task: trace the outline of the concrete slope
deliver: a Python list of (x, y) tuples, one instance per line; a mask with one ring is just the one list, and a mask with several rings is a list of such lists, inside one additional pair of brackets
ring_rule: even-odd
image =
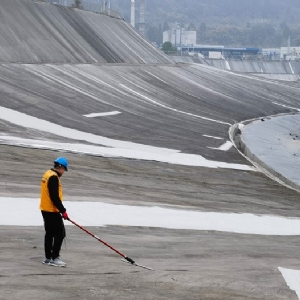
[(0, 62), (31, 63), (171, 63), (170, 59), (144, 39), (128, 24), (122, 20), (112, 18), (104, 15), (52, 5), (40, 2), (34, 2), (27, 0), (2, 0), (0, 8)]
[(262, 73), (264, 74), (255, 73), (257, 74), (252, 74), (259, 77), (262, 77), (274, 80), (285, 81), (298, 81), (299, 79), (299, 75), (283, 74), (268, 74)]
[(299, 148), (299, 141), (300, 115), (296, 114), (292, 116), (287, 115), (278, 116), (273, 118), (264, 118), (262, 123), (260, 119), (245, 125), (241, 139), (241, 145), (244, 151), (253, 161), (257, 162), (267, 170), (271, 174), (299, 191), (300, 191), (300, 179)]
[[(0, 56), (11, 62), (0, 64), (0, 98), (1, 106), (66, 127), (113, 139), (178, 150), (184, 153), (201, 155), (206, 158), (229, 163), (248, 163), (233, 147), (227, 148), (229, 127), (235, 123), (245, 120), (274, 114), (293, 112), (293, 107), (297, 107), (298, 85), (293, 83), (286, 85), (264, 79), (241, 75), (199, 64), (168, 64), (169, 58), (154, 48), (124, 21), (93, 13), (24, 0), (3, 0), (1, 7), (2, 19)], [(33, 131), (26, 132), (22, 129), (4, 122), (1, 132), (36, 138), (40, 135)], [(83, 116), (87, 114), (111, 112), (118, 111), (120, 115), (91, 119)], [(99, 64), (98, 62), (110, 62), (113, 64)], [(12, 62), (27, 62), (27, 64), (13, 63)]]
[[(54, 300), (58, 299), (155, 300), (209, 299), (224, 300), (242, 299), (281, 300), (296, 300), (297, 296), (287, 285), (278, 268), (284, 273), (299, 266), (299, 245), (297, 237), (242, 234), (233, 231), (220, 233), (209, 227), (202, 231), (155, 228), (144, 223), (129, 227), (125, 224), (109, 223), (104, 228), (92, 222), (91, 214), (103, 221), (108, 214), (116, 220), (122, 215), (117, 212), (99, 208), (73, 212), (71, 204), (81, 201), (86, 208), (90, 207), (88, 202), (106, 202), (121, 207), (130, 206), (127, 213), (128, 219), (144, 219), (134, 206), (142, 206), (149, 211), (156, 206), (170, 207), (175, 214), (174, 220), (178, 225), (189, 223), (189, 219), (177, 218), (181, 210), (198, 210), (208, 212), (227, 212), (234, 218), (233, 229), (247, 226), (260, 227), (247, 219), (249, 214), (256, 214), (255, 220), (274, 215), (288, 217), (288, 224), (300, 216), (299, 194), (271, 180), (259, 172), (254, 172), (247, 160), (230, 144), (228, 131), (233, 124), (240, 121), (274, 114), (299, 112), (299, 82), (280, 82), (219, 69), (203, 64), (174, 64), (150, 46), (124, 22), (99, 15), (26, 1), (6, 0), (1, 2), (0, 73), (0, 195), (7, 197), (30, 197), (30, 203), (36, 207), (16, 205), (16, 198), (0, 199), (1, 211), (12, 220), (30, 219), (29, 211), (42, 218), (38, 209), (39, 184), (41, 176), (59, 154), (66, 156), (70, 163), (70, 171), (63, 176), (65, 204), (71, 219), (94, 227), (93, 232), (140, 263), (154, 268), (157, 272), (150, 272), (119, 262), (119, 257), (74, 226), (67, 227), (68, 247), (62, 249), (62, 256), (69, 266), (60, 270), (42, 264), (44, 227), (1, 226), (0, 261), (0, 298), (8, 300), (24, 299)], [(57, 144), (56, 150), (63, 150), (67, 142), (79, 147), (94, 147), (125, 152), (135, 152), (137, 145), (145, 150), (142, 154), (163, 152), (164, 156), (173, 157), (177, 155), (187, 156), (193, 162), (202, 156), (211, 162), (218, 162), (218, 167), (203, 165), (187, 165), (146, 158), (131, 159), (127, 156), (116, 155), (99, 157), (46, 150), (39, 147), (44, 141)], [(10, 139), (34, 142), (33, 149), (3, 145)], [(202, 218), (201, 222), (225, 224), (227, 220), (220, 213), (217, 220)], [(160, 219), (167, 224), (171, 218), (156, 213), (152, 221)], [(225, 168), (223, 163), (243, 165), (241, 169)], [(90, 113), (102, 113), (98, 117), (87, 118)], [(278, 228), (282, 222), (269, 224)]]
[(233, 61), (228, 61), (231, 70), (236, 72), (245, 73), (253, 73), (276, 74), (289, 74), (293, 75), (296, 74), (300, 74), (299, 71), (300, 62), (276, 61), (235, 61), (231, 60)]
[(279, 74), (300, 75), (300, 63), (292, 61), (264, 61), (256, 60), (250, 61), (232, 60), (208, 59), (201, 59), (196, 57), (186, 56), (171, 56), (172, 60), (177, 63), (179, 62), (186, 63), (196, 63), (208, 65), (215, 67), (219, 69), (230, 70), (235, 72), (244, 73), (272, 74)]
[[(1, 64), (0, 69), (0, 93), (1, 106), (21, 112), (66, 127), (114, 139), (142, 144), (179, 150), (185, 153), (201, 155), (208, 159), (236, 163), (248, 163), (234, 148), (222, 152), (218, 148), (228, 141), (228, 130), (234, 123), (249, 119), (281, 113), (294, 112), (293, 107), (298, 107), (298, 97), (300, 89), (297, 83), (286, 85), (260, 78), (236, 74), (201, 65), (168, 65), (154, 66), (142, 65), (138, 66), (118, 65), (27, 65)], [(30, 132), (26, 133), (3, 124), (1, 131), (29, 137), (38, 137)], [(86, 119), (85, 114), (106, 112), (117, 111), (122, 114), (111, 116)], [(208, 138), (208, 136), (217, 137), (221, 139)]]

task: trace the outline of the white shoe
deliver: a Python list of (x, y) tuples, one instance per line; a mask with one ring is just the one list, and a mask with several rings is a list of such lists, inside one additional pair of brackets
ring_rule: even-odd
[(52, 263), (52, 259), (50, 259), (46, 258), (43, 262), (43, 264), (49, 265), (50, 263), (51, 261)]
[(50, 261), (49, 264), (49, 265), (54, 266), (63, 267), (67, 266), (66, 265), (65, 261), (64, 263), (59, 257), (55, 259)]

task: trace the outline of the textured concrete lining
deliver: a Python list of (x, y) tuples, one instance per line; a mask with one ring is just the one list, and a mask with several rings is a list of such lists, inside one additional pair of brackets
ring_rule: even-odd
[[(196, 63), (208, 65), (215, 67), (219, 69), (228, 70), (235, 72), (242, 73), (251, 73), (260, 75), (266, 74), (270, 74), (270, 79), (275, 79), (293, 81), (298, 80), (300, 72), (300, 62), (288, 61), (276, 61), (244, 60), (232, 60), (210, 59), (204, 59), (192, 56), (170, 56), (176, 63), (180, 62), (185, 63)], [(289, 77), (286, 75), (290, 75)]]
[[(232, 163), (248, 163), (233, 148), (227, 151), (214, 150), (210, 148), (218, 148), (228, 140), (228, 128), (234, 123), (264, 115), (292, 112), (291, 106), (296, 107), (299, 90), (296, 84), (294, 88), (281, 84), (220, 70), (202, 65), (119, 65), (111, 64), (103, 65), (89, 64), (77, 65), (31, 64), (1, 64), (0, 72), (1, 106), (15, 110), (66, 127), (118, 140), (124, 140), (152, 146), (175, 149), (187, 153), (201, 155), (208, 159)], [(91, 119), (83, 116), (87, 114), (104, 112), (117, 111), (122, 112), (117, 116), (101, 117)], [(219, 140), (205, 137), (208, 135), (223, 138)], [(1, 126), (5, 132), (13, 132), (5, 126)], [(32, 132), (26, 136), (31, 137)]]
[[(123, 21), (91, 13), (60, 8), (40, 3), (16, 0), (2, 0), (0, 8), (1, 15), (0, 56), (0, 66), (0, 106), (67, 127), (112, 139), (180, 150), (185, 153), (199, 154), (211, 160), (249, 164), (233, 147), (227, 151), (215, 150), (228, 142), (228, 127), (244, 120), (272, 114), (291, 113), (298, 106), (299, 86), (297, 82), (283, 83), (214, 68), (205, 64), (168, 64), (169, 59), (152, 47)], [(118, 226), (94, 227), (91, 231), (138, 262), (154, 268), (156, 272), (148, 272), (120, 262), (120, 257), (74, 226), (67, 226), (68, 241), (61, 254), (68, 267), (59, 269), (42, 265), (44, 228), (40, 227), (1, 226), (0, 250), (0, 298), (7, 300), (103, 299), (108, 300), (180, 300), (184, 299), (249, 300), (296, 300), (297, 296), (287, 285), (278, 268), (299, 268), (299, 243), (297, 238), (288, 236), (263, 236), (207, 231), (171, 230), (147, 227), (126, 227)], [(260, 172), (185, 166), (148, 161), (99, 157), (64, 152), (70, 163), (70, 170), (62, 179), (66, 201), (90, 201), (143, 206), (164, 206), (176, 209), (195, 210), (210, 212), (246, 213), (300, 218), (299, 194), (272, 180)], [(25, 197), (38, 198), (40, 177), (61, 152), (0, 145), (0, 195), (7, 197)], [(0, 120), (0, 134), (28, 138), (72, 142), (52, 134), (16, 125), (8, 121)], [(85, 118), (86, 114), (119, 111), (118, 115), (93, 118)], [(90, 217), (82, 212), (79, 219), (74, 218), (79, 224), (84, 220), (91, 222)], [(106, 213), (99, 210), (99, 219)], [(1, 116), (9, 114), (3, 110)], [(13, 121), (21, 119), (19, 114)]]
[(250, 123), (243, 127), (240, 140), (237, 138), (240, 133), (237, 125), (232, 130), (232, 135), (236, 137), (235, 141), (242, 152), (252, 161), (257, 164), (270, 174), (272, 178), (278, 179), (287, 185), (299, 191), (300, 191), (300, 121), (300, 114), (295, 114), (293, 115), (284, 115), (265, 118), (261, 118)]
[[(60, 122), (62, 126), (78, 129), (112, 138), (129, 140), (160, 147), (168, 147), (187, 153), (202, 155), (206, 158), (235, 163), (247, 162), (232, 149), (225, 151), (212, 150), (220, 147), (228, 138), (227, 132), (230, 125), (243, 120), (265, 115), (292, 112), (290, 106), (297, 106), (299, 87), (282, 85), (262, 79), (241, 75), (199, 64), (169, 64), (170, 58), (154, 48), (129, 25), (123, 21), (94, 13), (25, 0), (4, 0), (0, 8), (3, 24), (0, 28), (0, 60), (9, 62), (0, 66), (1, 105), (53, 122)], [(287, 72), (292, 68), (284, 62), (263, 62), (229, 61), (227, 67), (246, 68), (250, 67), (255, 68), (259, 63), (265, 70)], [(105, 118), (87, 120), (83, 115), (96, 112), (111, 111), (112, 109), (122, 112), (120, 116), (109, 121)], [(209, 139), (204, 135), (217, 136), (224, 138), (222, 142)], [(226, 61), (218, 60), (210, 60), (221, 67), (226, 65)], [(29, 64), (12, 64), (11, 62), (26, 62)]]
[(258, 74), (252, 74), (256, 76), (265, 78), (273, 80), (286, 81), (291, 81), (289, 82), (298, 81), (299, 79), (299, 75), (285, 74), (260, 74), (256, 73)]
[(95, 13), (38, 2), (34, 2), (27, 0), (2, 0), (0, 8), (0, 62), (21, 63), (142, 63), (171, 63), (170, 59), (163, 53), (141, 37), (137, 31), (124, 21)]

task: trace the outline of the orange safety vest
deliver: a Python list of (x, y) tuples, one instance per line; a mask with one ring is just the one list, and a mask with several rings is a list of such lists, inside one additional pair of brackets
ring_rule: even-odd
[(47, 170), (49, 171), (46, 171), (42, 178), (41, 182), (41, 186), (40, 205), (40, 210), (50, 212), (59, 212), (59, 211), (56, 207), (51, 200), (48, 188), (48, 181), (50, 177), (54, 175), (58, 177), (59, 187), (59, 197), (62, 202), (63, 200), (63, 196), (62, 187), (60, 179), (58, 175), (55, 171), (51, 170)]

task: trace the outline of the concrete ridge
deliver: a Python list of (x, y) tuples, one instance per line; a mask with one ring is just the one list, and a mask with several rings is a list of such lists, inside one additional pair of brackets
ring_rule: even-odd
[(298, 192), (300, 192), (300, 185), (294, 180), (285, 175), (281, 172), (276, 169), (276, 165), (272, 164), (266, 162), (259, 153), (259, 147), (254, 148), (248, 145), (249, 144), (245, 141), (246, 137), (243, 131), (245, 127), (252, 124), (257, 121), (271, 120), (272, 118), (281, 117), (291, 117), (297, 114), (295, 113), (281, 113), (276, 115), (271, 115), (267, 117), (261, 117), (243, 121), (244, 122), (237, 123), (230, 127), (229, 131), (229, 135), (232, 142), (236, 148), (240, 153), (242, 155), (267, 176), (281, 184)]
[(145, 39), (133, 28), (123, 20), (109, 17), (110, 16), (75, 9), (52, 5), (41, 2), (33, 2), (29, 0), (2, 0), (0, 8), (1, 19), (0, 36), (0, 62), (15, 63), (65, 63), (69, 64), (80, 63), (137, 63), (141, 64), (154, 63), (173, 63), (168, 57)]
[(235, 60), (206, 59), (194, 57), (186, 56), (172, 56), (173, 61), (177, 63), (183, 62), (184, 63), (195, 63), (207, 65), (220, 69), (229, 70), (234, 72), (243, 73), (249, 73), (262, 76), (269, 74), (282, 80), (286, 80), (287, 77), (282, 76), (284, 75), (286, 76), (289, 75), (294, 77), (297, 81), (300, 74), (300, 62), (286, 61), (270, 61), (248, 60), (241, 61)]

